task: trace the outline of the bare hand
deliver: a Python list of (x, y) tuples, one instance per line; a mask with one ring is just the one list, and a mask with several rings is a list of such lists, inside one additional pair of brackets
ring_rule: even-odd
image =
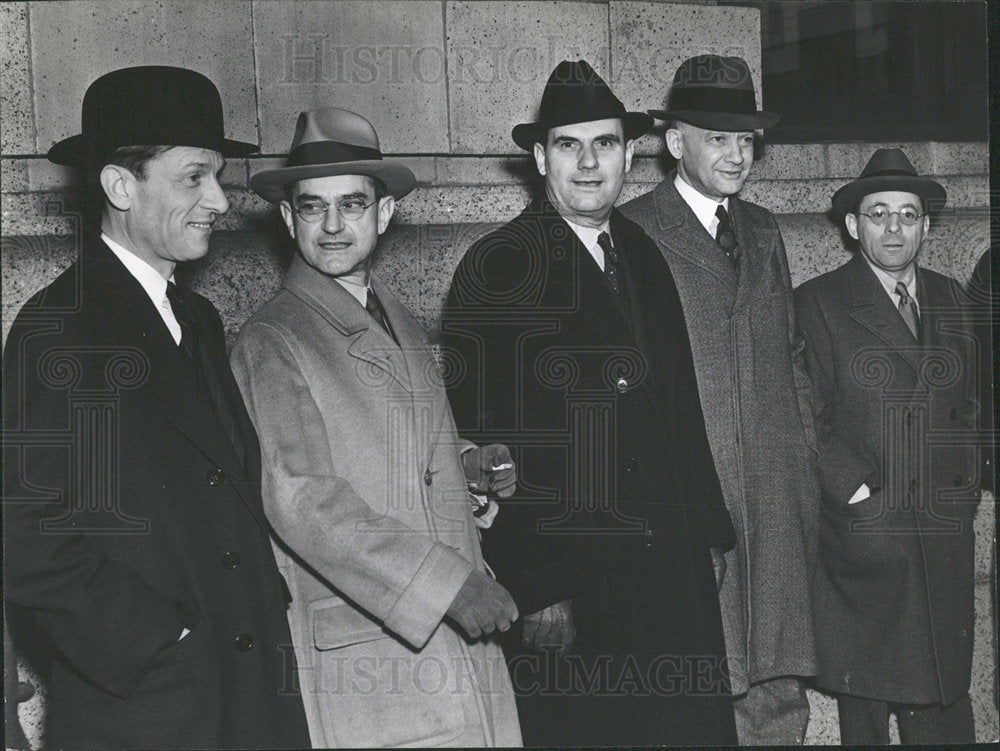
[(466, 478), (472, 492), (484, 494), (491, 493), (503, 498), (511, 496), (516, 490), (516, 469), (509, 450), (504, 444), (490, 444), (485, 446), (475, 448), (461, 455)]
[(507, 631), (513, 621), (517, 620), (519, 614), (516, 605), (507, 590), (485, 574), (474, 569), (457, 594), (446, 614), (452, 620), (470, 637), (474, 639), (499, 631)]
[(570, 650), (575, 642), (577, 636), (572, 611), (572, 601), (568, 599), (550, 606), (538, 612), (525, 616), (522, 620), (522, 645), (535, 651), (540, 651), (545, 647), (557, 647), (557, 653), (564, 654)]

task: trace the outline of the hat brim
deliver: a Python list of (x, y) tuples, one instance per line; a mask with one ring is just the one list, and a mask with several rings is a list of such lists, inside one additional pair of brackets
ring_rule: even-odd
[(511, 132), (511, 136), (517, 146), (529, 152), (533, 150), (535, 143), (546, 144), (548, 131), (552, 128), (565, 126), (582, 122), (589, 122), (607, 119), (619, 119), (623, 121), (623, 127), (626, 140), (634, 140), (648, 131), (653, 126), (653, 119), (645, 112), (627, 112), (625, 113), (611, 113), (603, 115), (588, 115), (586, 119), (572, 120), (567, 122), (549, 123), (522, 123), (515, 126)]
[[(53, 163), (68, 166), (81, 167), (86, 166), (87, 162), (95, 147), (93, 141), (80, 134), (59, 141), (50, 148), (47, 153), (47, 159)], [(109, 154), (116, 148), (128, 145), (156, 145), (189, 146), (217, 151), (223, 156), (233, 158), (246, 156), (260, 150), (259, 146), (251, 143), (228, 139), (223, 139), (221, 143), (211, 144), (200, 143), (194, 144), (123, 144), (101, 148), (104, 153)]]
[(416, 183), (416, 178), (410, 169), (397, 162), (382, 160), (363, 160), (359, 161), (277, 168), (256, 173), (250, 180), (250, 186), (253, 191), (269, 202), (278, 203), (287, 198), (286, 190), (289, 185), (299, 180), (322, 177), (346, 175), (364, 175), (379, 179), (386, 187), (387, 192), (396, 199), (400, 199), (412, 191)]
[(901, 175), (882, 175), (855, 180), (836, 191), (832, 198), (832, 203), (835, 211), (842, 215), (852, 212), (856, 204), (867, 195), (878, 192), (891, 191), (913, 193), (929, 204), (933, 210), (940, 210), (946, 203), (947, 195), (943, 186), (931, 179), (917, 176)]
[(771, 127), (777, 123), (779, 119), (778, 114), (766, 111), (758, 111), (754, 114), (691, 110), (648, 110), (649, 114), (660, 120), (678, 120), (700, 128), (728, 132), (745, 131), (761, 129)]

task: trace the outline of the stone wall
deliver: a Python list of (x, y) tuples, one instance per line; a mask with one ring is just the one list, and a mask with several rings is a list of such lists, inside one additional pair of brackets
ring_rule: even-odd
[[(433, 336), (437, 328), (443, 298), (458, 260), (473, 240), (519, 211), (537, 186), (533, 163), (515, 147), (508, 134), (515, 123), (534, 119), (538, 98), (551, 69), (561, 58), (588, 58), (630, 109), (661, 107), (677, 64), (691, 54), (717, 52), (743, 56), (760, 83), (760, 31), (757, 11), (695, 2), (467, 2), (424, 0), (409, 2), (225, 0), (112, 0), (108, 2), (0, 3), (0, 206), (2, 210), (3, 336), (21, 303), (73, 261), (80, 233), (79, 188), (72, 173), (43, 159), (49, 145), (79, 130), (80, 103), (87, 83), (107, 71), (133, 64), (175, 64), (197, 69), (214, 80), (222, 94), (229, 137), (261, 143), (263, 155), (229, 161), (222, 179), (232, 206), (213, 237), (211, 256), (186, 271), (191, 284), (218, 304), (231, 342), (242, 323), (276, 288), (290, 247), (274, 208), (247, 190), (249, 175), (280, 163), (299, 110), (329, 104), (357, 110), (375, 123), (385, 152), (405, 160), (418, 176), (418, 188), (398, 205), (396, 217), (382, 244), (376, 267)], [(842, 231), (828, 212), (830, 194), (858, 173), (879, 143), (771, 144), (763, 142), (743, 196), (774, 211), (785, 238), (794, 284), (837, 266), (849, 257)], [(934, 175), (949, 189), (948, 209), (935, 216), (923, 259), (927, 266), (967, 282), (977, 258), (989, 247), (988, 149), (986, 143), (909, 143), (901, 144), (920, 173)], [(973, 697), (980, 741), (999, 736), (993, 684), (996, 667), (990, 573), (994, 529), (992, 497), (986, 497), (977, 520), (977, 616)], [(643, 137), (622, 197), (624, 201), (651, 189), (667, 170), (659, 132)], [(836, 708), (830, 698), (810, 691), (813, 709), (807, 743), (837, 743)], [(20, 709), (23, 721), (37, 747), (45, 699), (43, 693)]]

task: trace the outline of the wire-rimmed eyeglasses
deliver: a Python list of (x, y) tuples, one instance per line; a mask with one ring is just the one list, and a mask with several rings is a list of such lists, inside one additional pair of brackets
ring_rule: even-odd
[(331, 206), (335, 207), (343, 220), (359, 220), (370, 207), (377, 203), (377, 198), (366, 205), (362, 199), (347, 199), (337, 204), (329, 204), (325, 202), (316, 200), (305, 201), (293, 207), (296, 214), (304, 221), (314, 223), (323, 220)]
[(890, 221), (890, 217), (894, 214), (898, 215), (900, 224), (907, 226), (911, 226), (917, 223), (918, 220), (924, 216), (914, 208), (910, 207), (906, 207), (897, 211), (890, 211), (886, 208), (881, 206), (875, 206), (869, 213), (861, 212), (856, 212), (861, 216), (869, 218), (872, 223), (878, 226), (884, 226)]

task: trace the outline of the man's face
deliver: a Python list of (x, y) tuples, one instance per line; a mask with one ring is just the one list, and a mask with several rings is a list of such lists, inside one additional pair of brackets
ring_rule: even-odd
[(548, 130), (547, 145), (535, 144), (534, 151), (537, 169), (545, 178), (547, 196), (562, 216), (580, 225), (598, 227), (607, 219), (623, 185), (625, 173), (631, 169), (634, 141), (625, 142), (622, 124), (619, 119), (607, 119), (557, 127)]
[(668, 129), (665, 138), (668, 150), (678, 161), (677, 169), (682, 179), (705, 196), (720, 201), (739, 192), (747, 177), (753, 162), (754, 135), (752, 131), (732, 132), (707, 130), (685, 123), (677, 123), (677, 127)]
[(198, 259), (207, 254), (210, 236), (217, 216), (227, 211), (230, 205), (217, 179), (224, 166), (224, 159), (218, 152), (196, 147), (172, 147), (147, 162), (145, 180), (129, 180), (130, 191), (127, 215), (128, 238), (131, 242), (130, 250), (168, 277), (176, 263)]
[[(372, 178), (359, 175), (344, 175), (313, 178), (298, 181), (293, 188), (291, 205), (288, 201), (281, 201), (280, 209), (291, 235), (295, 240), (305, 262), (316, 270), (333, 277), (339, 277), (360, 284), (367, 284), (371, 257), (376, 247), (378, 237), (386, 230), (394, 209), (394, 199), (387, 195), (365, 210), (359, 219), (345, 219), (338, 210), (338, 206), (369, 205), (375, 201), (375, 186)], [(293, 209), (312, 204), (326, 204), (328, 208), (324, 216), (317, 222), (304, 221)]]
[[(898, 279), (902, 279), (914, 265), (924, 238), (929, 229), (929, 216), (923, 216), (910, 226), (902, 225), (898, 212), (907, 208), (918, 214), (923, 213), (921, 199), (916, 195), (908, 192), (886, 191), (867, 195), (860, 201), (859, 214), (848, 213), (845, 217), (845, 224), (851, 236), (858, 241), (862, 254), (874, 265)], [(885, 224), (880, 226), (863, 214), (870, 214), (876, 207), (891, 212)]]

